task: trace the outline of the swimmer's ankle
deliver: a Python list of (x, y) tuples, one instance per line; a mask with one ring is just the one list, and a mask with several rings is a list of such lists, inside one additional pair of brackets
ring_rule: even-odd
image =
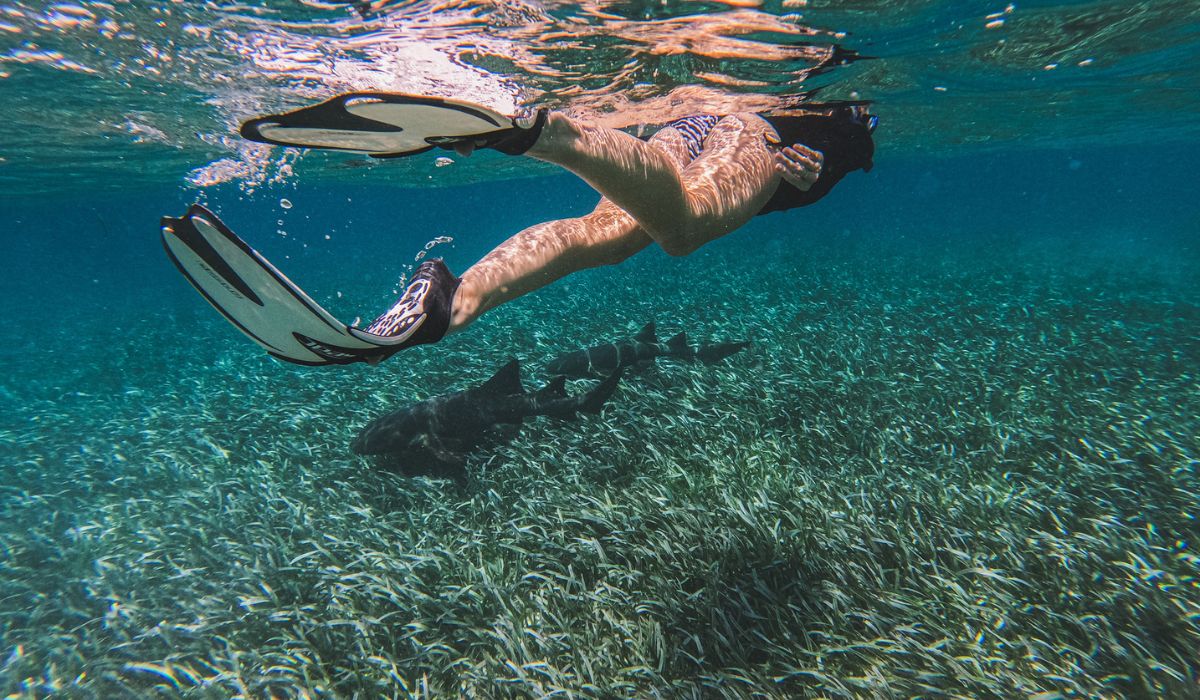
[(461, 330), (474, 321), (478, 315), (480, 304), (480, 299), (468, 289), (468, 284), (461, 284), (456, 291), (451, 303), (451, 309), (449, 326), (446, 333), (451, 334)]
[(548, 114), (546, 122), (539, 137), (524, 155), (541, 160), (556, 163), (568, 152), (581, 136), (581, 132), (576, 122), (564, 114), (557, 112), (552, 112)]

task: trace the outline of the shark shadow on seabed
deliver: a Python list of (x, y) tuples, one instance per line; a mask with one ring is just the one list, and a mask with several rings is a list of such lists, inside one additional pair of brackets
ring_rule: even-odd
[(466, 482), (465, 462), (469, 454), (485, 445), (501, 443), (513, 437), (525, 418), (543, 415), (563, 420), (573, 420), (579, 412), (598, 414), (619, 383), (621, 372), (618, 367), (595, 387), (584, 394), (568, 395), (565, 389), (565, 377), (559, 376), (534, 393), (526, 392), (521, 382), (519, 361), (512, 359), (483, 384), (465, 390), (432, 398), (389, 413), (370, 422), (351, 443), (351, 450), (358, 455), (376, 456), (380, 465), (406, 475), (453, 479), (461, 484)]
[(737, 353), (750, 345), (749, 341), (710, 344), (692, 348), (685, 333), (681, 332), (662, 344), (657, 341), (655, 322), (649, 322), (633, 338), (620, 342), (600, 345), (563, 354), (552, 360), (547, 366), (547, 371), (552, 374), (574, 377), (592, 377), (605, 375), (619, 369), (649, 365), (660, 357), (711, 364)]

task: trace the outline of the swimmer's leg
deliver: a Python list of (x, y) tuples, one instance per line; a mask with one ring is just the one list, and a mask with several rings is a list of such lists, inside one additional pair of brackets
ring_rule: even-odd
[(752, 113), (724, 117), (707, 136), (703, 153), (685, 167), (658, 147), (617, 130), (584, 124), (559, 113), (551, 113), (537, 140), (526, 155), (562, 166), (581, 177), (609, 200), (631, 215), (645, 232), (669, 254), (683, 255), (742, 226), (763, 207), (778, 185), (779, 178), (767, 137), (776, 135), (769, 124)]
[[(602, 265), (616, 264), (645, 248), (653, 241), (630, 214), (606, 199), (602, 199), (593, 212), (582, 217), (546, 222), (524, 230), (502, 243), (464, 273), (453, 301), (450, 332), (461, 329), (489, 309), (544, 286), (573, 272)], [(659, 131), (648, 141), (650, 149), (673, 168), (682, 169), (688, 164), (687, 143), (677, 131), (668, 128)]]
[(591, 213), (582, 217), (547, 222), (527, 228), (499, 245), (464, 273), (453, 302), (449, 331), (454, 332), (472, 322), (487, 310), (544, 286), (576, 271), (620, 262), (643, 249), (652, 242), (629, 214), (605, 200)]

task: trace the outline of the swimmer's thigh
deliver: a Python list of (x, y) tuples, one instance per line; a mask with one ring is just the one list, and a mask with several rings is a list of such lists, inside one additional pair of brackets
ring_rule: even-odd
[(774, 168), (774, 154), (769, 148), (767, 136), (776, 136), (771, 126), (757, 115), (746, 113), (724, 117), (707, 136), (702, 153), (682, 170), (682, 177), (697, 234), (706, 241), (728, 233), (744, 224), (761, 210), (778, 186), (780, 177)]

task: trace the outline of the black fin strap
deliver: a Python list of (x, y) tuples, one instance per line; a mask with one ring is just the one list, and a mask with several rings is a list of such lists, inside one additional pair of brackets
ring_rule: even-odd
[(499, 151), (508, 155), (521, 155), (527, 152), (537, 141), (548, 119), (549, 110), (541, 107), (537, 112), (534, 123), (528, 128), (515, 127), (504, 131), (500, 137), (493, 142), (489, 142), (487, 146)]

